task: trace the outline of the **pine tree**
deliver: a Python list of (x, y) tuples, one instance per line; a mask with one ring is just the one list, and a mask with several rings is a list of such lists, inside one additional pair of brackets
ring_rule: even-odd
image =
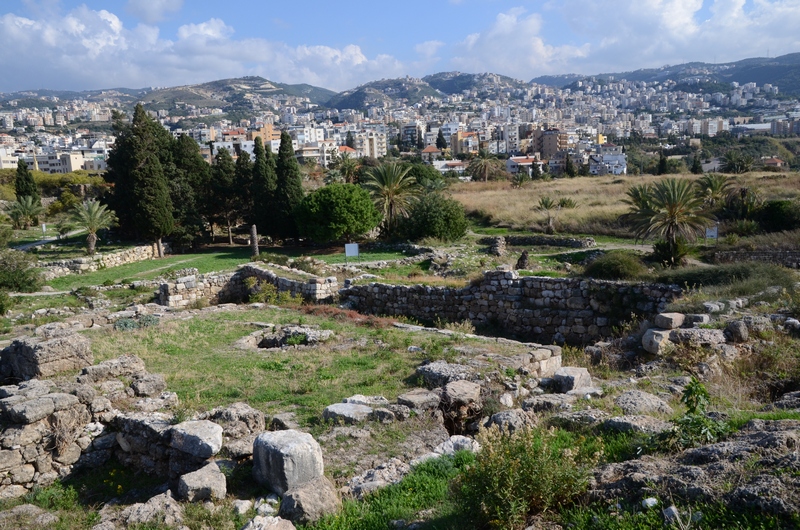
[(15, 184), (15, 192), (18, 201), (21, 197), (28, 196), (33, 197), (33, 203), (37, 205), (41, 206), (41, 200), (40, 193), (26, 162), (20, 159), (17, 166)]
[(443, 133), (442, 129), (440, 128), (437, 135), (436, 144), (437, 149), (442, 150), (446, 149), (447, 147), (447, 143)]
[(294, 210), (304, 197), (300, 170), (294, 154), (291, 138), (288, 133), (283, 131), (276, 165), (277, 173), (277, 182), (275, 194), (274, 210), (276, 215), (272, 232), (281, 239), (297, 236), (297, 228), (293, 216)]
[(261, 234), (271, 234), (270, 228), (274, 219), (273, 212), (274, 198), (277, 181), (275, 158), (272, 154), (269, 145), (265, 147), (259, 136), (255, 139), (252, 184), (253, 208), (249, 221), (257, 225)]
[(230, 244), (233, 245), (232, 234), (232, 227), (238, 215), (236, 207), (238, 200), (235, 183), (236, 169), (235, 163), (227, 149), (222, 148), (217, 153), (212, 171), (212, 179), (211, 183), (212, 199), (214, 204), (211, 217), (215, 223), (226, 226)]

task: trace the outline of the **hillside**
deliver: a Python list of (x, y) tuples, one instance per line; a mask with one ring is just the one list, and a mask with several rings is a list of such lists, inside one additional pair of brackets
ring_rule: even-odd
[(385, 102), (389, 101), (406, 100), (407, 104), (413, 105), (421, 101), (426, 97), (442, 98), (442, 94), (426, 82), (416, 78), (406, 77), (395, 79), (384, 79), (367, 83), (356, 88), (336, 95), (329, 99), (325, 106), (332, 108), (340, 108), (363, 109), (369, 106), (381, 105)]
[(614, 73), (604, 73), (588, 76), (573, 74), (542, 76), (531, 79), (532, 83), (563, 87), (571, 85), (577, 81), (592, 77), (602, 80), (607, 80), (612, 77), (617, 80), (624, 79), (631, 81), (658, 82), (670, 80), (682, 85), (682, 89), (689, 91), (702, 89), (702, 83), (721, 83), (728, 84), (735, 81), (741, 84), (754, 82), (759, 85), (770, 84), (777, 85), (782, 93), (791, 95), (800, 94), (800, 53), (793, 53), (774, 58), (756, 57), (728, 63), (714, 64), (695, 62), (669, 66)]
[(455, 71), (453, 72), (442, 72), (424, 77), (423, 81), (427, 82), (430, 86), (446, 94), (459, 94), (465, 91), (470, 91), (475, 90), (479, 92), (488, 91), (492, 91), (496, 89), (516, 89), (525, 88), (527, 84), (522, 81), (505, 76), (490, 73), (476, 74), (463, 73)]

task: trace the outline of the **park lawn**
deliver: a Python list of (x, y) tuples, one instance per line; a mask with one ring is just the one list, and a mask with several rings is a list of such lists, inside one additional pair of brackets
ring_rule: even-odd
[(47, 284), (58, 291), (75, 289), (80, 287), (100, 285), (107, 282), (119, 282), (123, 280), (151, 280), (157, 277), (167, 274), (172, 270), (188, 268), (197, 268), (199, 273), (233, 270), (238, 266), (250, 261), (250, 247), (232, 247), (223, 249), (217, 248), (193, 254), (171, 255), (162, 259), (157, 259), (138, 262), (79, 275), (70, 275), (52, 280)]

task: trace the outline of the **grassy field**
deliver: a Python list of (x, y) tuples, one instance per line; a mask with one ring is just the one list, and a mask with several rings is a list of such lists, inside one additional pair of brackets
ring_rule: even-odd
[[(631, 186), (654, 182), (663, 177), (647, 175), (642, 176), (613, 176), (566, 178), (532, 182), (522, 189), (514, 189), (509, 182), (475, 182), (454, 184), (450, 189), (453, 197), (462, 203), (468, 212), (485, 219), (493, 225), (500, 225), (517, 229), (531, 229), (543, 231), (546, 224), (547, 214), (536, 209), (541, 197), (548, 196), (557, 201), (561, 198), (570, 198), (578, 202), (575, 209), (564, 209), (555, 214), (557, 230), (564, 233), (626, 236), (627, 232), (616, 224), (617, 218), (628, 209), (624, 202), (626, 190)], [(800, 179), (796, 173), (750, 173), (732, 176), (735, 187), (748, 187), (757, 189), (764, 199), (791, 198), (800, 197)], [(667, 176), (696, 180), (698, 175), (684, 174)]]

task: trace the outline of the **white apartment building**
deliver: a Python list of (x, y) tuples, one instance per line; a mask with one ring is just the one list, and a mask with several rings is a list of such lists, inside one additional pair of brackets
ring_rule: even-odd
[(386, 156), (387, 152), (387, 138), (385, 134), (379, 133), (371, 131), (355, 134), (355, 147), (358, 157), (363, 157), (367, 156), (375, 158)]

